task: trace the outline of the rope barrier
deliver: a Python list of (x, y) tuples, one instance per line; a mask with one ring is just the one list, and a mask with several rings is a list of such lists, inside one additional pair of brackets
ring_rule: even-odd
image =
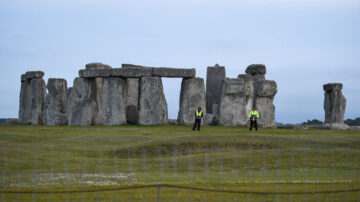
[(36, 192), (30, 191), (0, 191), (1, 194), (65, 194), (78, 193), (101, 192), (113, 191), (130, 190), (137, 189), (154, 188), (154, 187), (158, 188), (158, 195), (159, 197), (160, 188), (173, 188), (178, 189), (198, 191), (211, 192), (225, 193), (236, 194), (247, 194), (270, 195), (287, 195), (310, 194), (322, 194), (341, 193), (356, 192), (360, 192), (360, 189), (333, 190), (317, 191), (294, 192), (272, 192), (250, 191), (242, 191), (228, 190), (218, 189), (204, 188), (184, 186), (178, 185), (164, 184), (158, 183), (160, 184), (155, 184), (139, 186), (120, 187), (116, 188), (101, 189), (79, 190), (52, 191), (34, 191)]

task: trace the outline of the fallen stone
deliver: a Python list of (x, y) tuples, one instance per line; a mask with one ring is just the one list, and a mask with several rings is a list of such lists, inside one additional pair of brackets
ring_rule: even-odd
[(139, 115), (139, 106), (138, 108), (139, 102), (139, 78), (127, 78), (126, 83), (126, 118), (128, 123), (131, 124), (136, 124), (138, 123)]
[(212, 66), (207, 67), (206, 88), (206, 111), (215, 115), (216, 115), (218, 110), (214, 111), (213, 110), (215, 104), (215, 108), (217, 109), (219, 105), (221, 96), (222, 84), (226, 76), (225, 67), (223, 66), (219, 66), (217, 63), (216, 65), (212, 67)]
[(139, 125), (160, 125), (168, 123), (168, 116), (167, 105), (163, 89), (162, 81), (160, 77), (142, 77), (140, 80), (140, 84), (139, 115)]
[(324, 96), (325, 96), (324, 102), (325, 118), (325, 123), (338, 123), (343, 124), (344, 122), (344, 117), (346, 106), (346, 99), (342, 93), (341, 91), (343, 87), (341, 83), (331, 83), (323, 85), (323, 88), (325, 92)]
[(245, 72), (247, 72), (245, 73), (253, 76), (258, 74), (263, 75), (267, 74), (266, 73), (266, 66), (263, 64), (252, 64), (247, 67)]
[(302, 129), (307, 130), (308, 128), (308, 126), (299, 124), (284, 124), (282, 125), (277, 125), (276, 127), (279, 129)]
[(111, 78), (105, 78), (104, 80), (102, 92), (102, 99), (101, 108), (102, 106), (101, 112), (102, 124), (107, 126), (116, 125), (121, 125), (126, 124), (126, 88), (125, 90), (126, 84), (126, 80), (122, 78), (109, 77)]
[(183, 78), (194, 78), (196, 74), (196, 70), (194, 69), (189, 69), (171, 68), (152, 68), (152, 76), (155, 77), (170, 77), (174, 78), (178, 77)]
[(201, 107), (203, 112), (203, 122), (205, 121), (206, 113), (206, 103), (205, 88), (204, 81), (202, 78), (196, 77), (198, 78), (185, 78), (182, 80), (180, 96), (180, 103), (178, 117), (177, 122), (182, 125), (190, 125), (194, 123), (194, 118), (195, 118), (194, 114), (198, 107)]
[(47, 125), (67, 125), (67, 84), (66, 80), (62, 79), (49, 78), (47, 85), (48, 93), (46, 97), (44, 111), (44, 124)]
[(168, 119), (168, 124), (173, 125), (177, 125), (178, 124), (176, 119)]
[(86, 67), (86, 69), (111, 69), (112, 67), (108, 65), (100, 63), (90, 63), (85, 65)]
[(349, 129), (352, 130), (360, 130), (360, 126), (349, 126)]
[(338, 130), (345, 130), (349, 129), (349, 126), (347, 124), (341, 123), (326, 123), (321, 125), (317, 128), (319, 129), (323, 129)]
[(219, 118), (218, 116), (219, 125), (228, 126), (248, 126), (248, 114), (251, 109), (254, 95), (253, 78), (249, 75), (240, 78), (233, 78), (235, 79), (226, 78), (223, 83), (222, 91), (221, 100), (219, 108)]
[(44, 111), (44, 107), (46, 95), (46, 85), (44, 79), (35, 78), (31, 80), (31, 124), (34, 125), (42, 125), (44, 122), (44, 116), (43, 118)]
[(44, 75), (44, 72), (40, 71), (29, 71), (25, 73), (25, 79), (42, 79)]

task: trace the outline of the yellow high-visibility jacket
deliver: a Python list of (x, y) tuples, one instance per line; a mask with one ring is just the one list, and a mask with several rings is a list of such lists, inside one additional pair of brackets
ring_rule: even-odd
[(252, 110), (251, 112), (250, 110), (249, 117), (250, 118), (254, 121), (254, 120), (259, 118), (259, 114), (256, 110)]

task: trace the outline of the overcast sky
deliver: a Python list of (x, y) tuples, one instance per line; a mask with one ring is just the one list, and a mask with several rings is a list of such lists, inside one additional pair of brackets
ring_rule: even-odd
[[(197, 76), (205, 78), (207, 66), (211, 66), (217, 63), (226, 66), (226, 77), (235, 77), (244, 72), (247, 66), (254, 63), (261, 63), (267, 66), (266, 78), (277, 82), (278, 92), (275, 98), (276, 118), (277, 122), (297, 123), (312, 119), (324, 120), (324, 111), (323, 106), (324, 96), (322, 85), (331, 82), (340, 82), (344, 84), (343, 93), (347, 100), (345, 118), (360, 118), (360, 0), (251, 0), (247, 1), (229, 0), (162, 0), (131, 0), (127, 1), (115, 0), (10, 0), (2, 0), (0, 6), (0, 117), (18, 117), (20, 82), (20, 75), (26, 71), (41, 70), (45, 72), (45, 81), (49, 78), (66, 78), (70, 87), (80, 68), (91, 62), (101, 62), (119, 68), (123, 62), (149, 66), (158, 66), (196, 68)], [(181, 79), (163, 79), (169, 110), (169, 118), (176, 118), (178, 110)]]

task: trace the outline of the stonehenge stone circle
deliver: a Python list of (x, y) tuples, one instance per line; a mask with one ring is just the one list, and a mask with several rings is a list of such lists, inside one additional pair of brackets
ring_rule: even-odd
[(342, 93), (342, 89), (343, 87), (342, 83), (330, 83), (323, 85), (323, 90), (325, 91), (324, 95), (325, 97), (324, 101), (325, 119), (325, 123), (319, 128), (326, 129), (348, 129), (349, 127), (345, 124), (344, 123), (344, 117), (346, 106), (346, 99)]
[[(176, 121), (172, 119), (172, 123), (186, 125), (193, 124), (195, 110), (201, 106), (204, 114), (203, 124), (217, 124), (227, 126), (248, 126), (249, 121), (248, 114), (252, 107), (256, 107), (260, 114), (259, 125), (263, 127), (275, 127), (275, 108), (273, 101), (277, 91), (276, 81), (265, 80), (266, 66), (261, 64), (254, 64), (246, 67), (246, 74), (241, 74), (236, 78), (226, 78), (224, 66), (215, 65), (207, 68), (206, 90), (203, 78), (196, 77), (196, 70), (192, 68), (151, 67), (131, 64), (122, 64), (120, 68), (113, 68), (109, 65), (101, 63), (91, 63), (85, 65), (84, 69), (79, 70), (79, 77), (74, 79), (73, 86), (67, 89), (67, 82), (63, 79), (49, 79), (47, 85), (48, 92), (46, 96), (46, 85), (43, 79), (44, 73), (40, 71), (27, 72), (21, 76), (21, 86), (19, 106), (19, 122), (25, 124), (67, 125), (72, 126), (136, 124), (145, 125), (160, 125), (169, 123), (167, 104), (163, 90), (162, 77), (177, 78), (182, 78), (178, 116)], [(336, 100), (342, 99), (342, 94), (335, 90), (340, 87), (325, 87), (329, 93), (325, 92), (327, 103), (332, 103)], [(343, 114), (339, 116), (331, 112), (330, 118), (343, 123)], [(324, 104), (329, 107), (329, 111), (339, 105)], [(344, 105), (340, 104), (339, 110)]]
[[(212, 67), (212, 66), (207, 67), (206, 91), (206, 111), (210, 114), (216, 115), (218, 107), (220, 103), (221, 94), (222, 86), (224, 80), (226, 76), (225, 67), (223, 66), (219, 66), (217, 63), (216, 65)], [(216, 111), (213, 111), (213, 109), (216, 110)]]
[(48, 81), (47, 85), (48, 93), (45, 100), (44, 115), (44, 124), (47, 125), (67, 125), (67, 84), (66, 80), (62, 79), (50, 78)]
[(163, 90), (163, 87), (161, 77), (142, 77), (140, 80), (140, 88), (139, 111), (139, 124), (144, 125), (162, 125), (168, 123), (168, 117), (167, 104)]
[(201, 78), (184, 78), (181, 84), (180, 101), (178, 117), (177, 123), (183, 125), (189, 125), (194, 123), (194, 114), (198, 107), (201, 107), (203, 112), (203, 122), (204, 122), (206, 115), (206, 100), (204, 80)]

